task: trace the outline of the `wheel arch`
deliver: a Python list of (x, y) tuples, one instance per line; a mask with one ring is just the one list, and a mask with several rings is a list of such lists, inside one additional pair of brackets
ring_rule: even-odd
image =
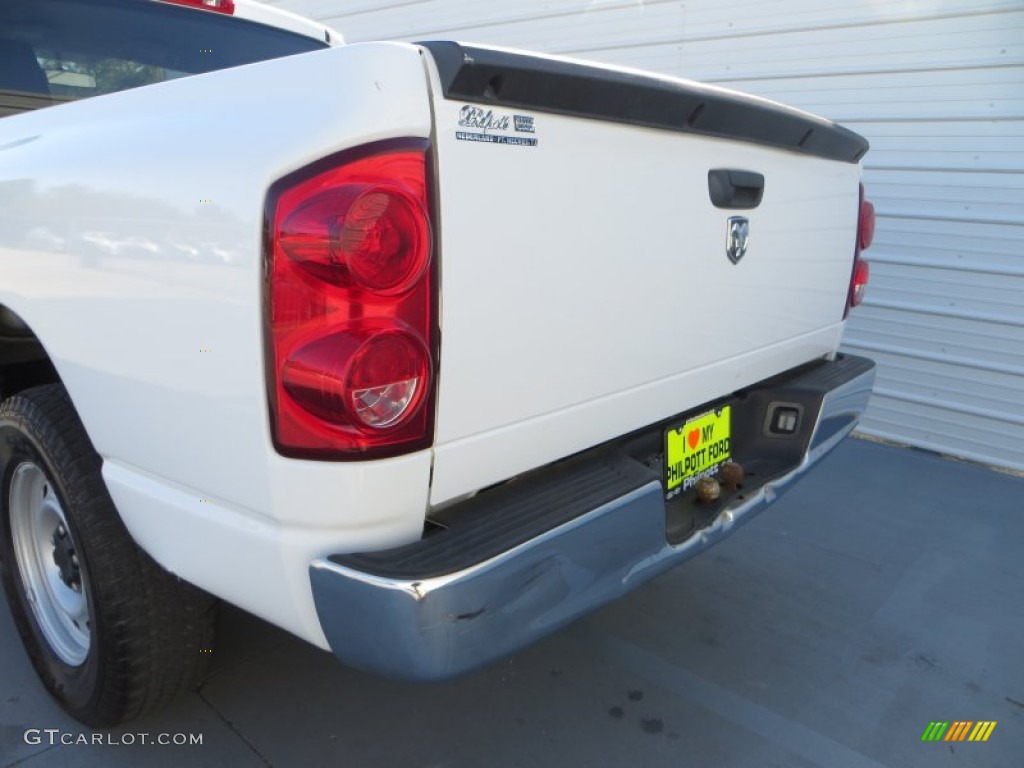
[(31, 387), (49, 383), (63, 383), (51, 358), (43, 343), (26, 321), (16, 311), (4, 304), (0, 303), (0, 398), (5, 398)]

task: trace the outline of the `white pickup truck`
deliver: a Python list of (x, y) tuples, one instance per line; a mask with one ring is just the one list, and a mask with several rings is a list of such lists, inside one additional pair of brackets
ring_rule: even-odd
[(0, 243), (0, 562), (14, 620), (41, 680), (71, 715), (90, 725), (107, 726), (148, 712), (200, 682), (213, 648), (215, 599), (228, 601), (366, 670), (410, 681), (446, 678), (506, 656), (709, 547), (767, 506), (854, 428), (872, 392), (873, 363), (837, 353), (847, 314), (864, 290), (874, 215), (859, 183), (866, 141), (834, 123), (761, 99), (649, 73), (453, 42), (344, 44), (324, 26), (241, 0), (6, 0), (0, 7)]

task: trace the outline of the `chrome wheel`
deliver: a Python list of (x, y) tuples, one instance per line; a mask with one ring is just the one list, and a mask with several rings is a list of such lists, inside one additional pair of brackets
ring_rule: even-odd
[(86, 660), (91, 644), (92, 633), (87, 584), (81, 567), (78, 548), (52, 484), (39, 466), (31, 462), (23, 462), (15, 468), (11, 481), (9, 500), (12, 544), (25, 592), (35, 618), (52, 651), (65, 663), (74, 668)]

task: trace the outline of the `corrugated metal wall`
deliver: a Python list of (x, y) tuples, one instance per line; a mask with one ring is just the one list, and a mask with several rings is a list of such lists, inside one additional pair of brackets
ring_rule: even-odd
[(869, 254), (874, 272), (867, 302), (848, 324), (846, 348), (875, 358), (880, 365), (877, 393), (862, 428), (867, 433), (1024, 471), (1024, 0), (668, 0), (569, 0), (425, 0), (421, 2), (338, 0), (279, 0), (274, 4), (332, 24), (352, 42), (376, 39), (453, 39), (525, 48), (650, 69), (722, 85), (776, 99), (843, 122), (871, 139), (864, 180), (879, 214), (876, 242)]

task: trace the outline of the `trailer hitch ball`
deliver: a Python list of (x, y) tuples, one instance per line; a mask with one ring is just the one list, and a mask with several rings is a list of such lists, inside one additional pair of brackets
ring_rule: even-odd
[(732, 491), (742, 488), (745, 473), (743, 467), (739, 464), (733, 461), (727, 461), (720, 466), (717, 478), (726, 490)]
[(703, 503), (710, 503), (719, 499), (721, 495), (721, 487), (718, 481), (713, 477), (700, 478), (696, 485), (697, 499)]

